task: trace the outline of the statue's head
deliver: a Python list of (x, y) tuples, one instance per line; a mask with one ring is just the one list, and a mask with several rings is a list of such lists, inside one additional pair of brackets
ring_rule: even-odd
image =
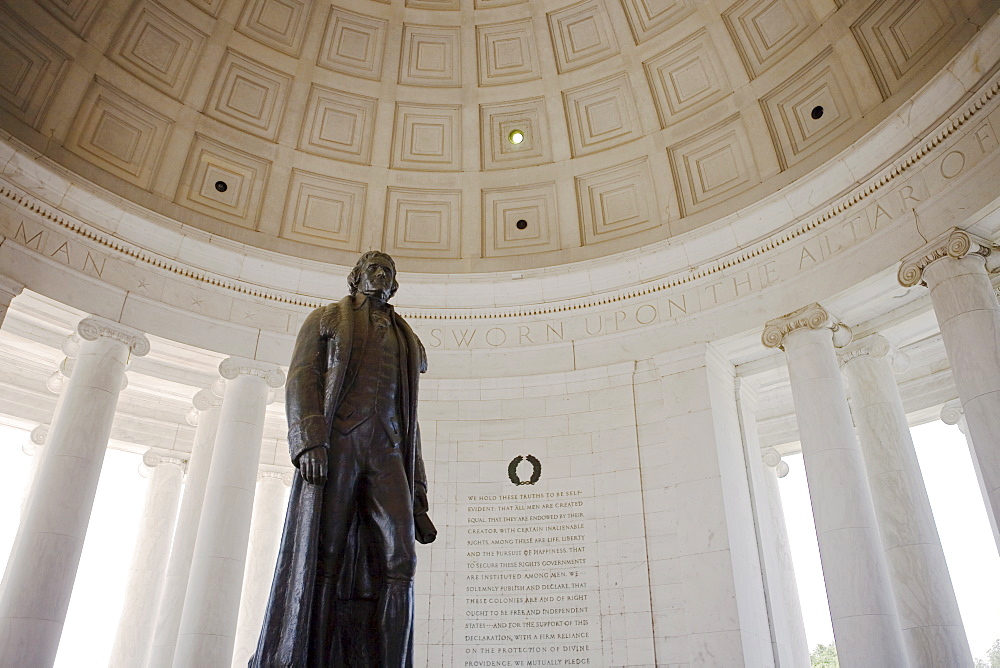
[(360, 292), (367, 295), (376, 297), (387, 302), (396, 292), (399, 286), (397, 281), (395, 264), (390, 255), (380, 251), (368, 251), (362, 255), (348, 276), (348, 285), (352, 296)]

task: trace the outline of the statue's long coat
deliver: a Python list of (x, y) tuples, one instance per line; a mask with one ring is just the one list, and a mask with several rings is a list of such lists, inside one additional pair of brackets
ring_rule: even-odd
[[(288, 438), (291, 458), (296, 467), (302, 453), (314, 447), (329, 447), (332, 421), (342, 394), (345, 374), (354, 345), (364, 345), (368, 338), (369, 309), (364, 296), (358, 295), (314, 310), (305, 320), (297, 337), (286, 385), (286, 405), (289, 427)], [(294, 475), (273, 582), (256, 653), (249, 663), (250, 668), (305, 668), (308, 664), (310, 618), (316, 574), (319, 525), (323, 487), (306, 483), (301, 475)], [(416, 405), (419, 374), (426, 370), (426, 357), (422, 345), (402, 318), (392, 315), (400, 340), (402, 379), (400, 385), (404, 439), (400, 447), (412, 495), (415, 480), (426, 485), (416, 418)], [(338, 583), (338, 598), (371, 598), (377, 595), (373, 560), (364, 554), (364, 523), (356, 517), (349, 534), (345, 560)]]

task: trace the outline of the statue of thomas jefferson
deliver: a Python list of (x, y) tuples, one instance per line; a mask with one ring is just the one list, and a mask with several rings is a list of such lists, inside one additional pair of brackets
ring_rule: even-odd
[(429, 519), (425, 476), (416, 417), (418, 375), (426, 370), (426, 354), (415, 334), (387, 302), (398, 288), (394, 262), (389, 255), (374, 250), (363, 254), (349, 276), (350, 296), (315, 310), (304, 321), (296, 341), (285, 388), (291, 460), (301, 474), (294, 477), (271, 592), (256, 653), (250, 662), (250, 668), (338, 668), (344, 666), (376, 666), (398, 668), (412, 665), (413, 584), (416, 560), (414, 541), (431, 542), (436, 533)]

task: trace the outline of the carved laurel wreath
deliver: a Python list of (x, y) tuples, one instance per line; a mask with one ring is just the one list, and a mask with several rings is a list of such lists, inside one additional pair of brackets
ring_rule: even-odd
[[(508, 466), (508, 474), (509, 478), (514, 485), (533, 485), (540, 479), (541, 473), (541, 465), (539, 460), (530, 454), (525, 457), (519, 455), (512, 459)], [(517, 473), (517, 469), (519, 465), (525, 458), (532, 466), (532, 474), (528, 481), (521, 481)]]

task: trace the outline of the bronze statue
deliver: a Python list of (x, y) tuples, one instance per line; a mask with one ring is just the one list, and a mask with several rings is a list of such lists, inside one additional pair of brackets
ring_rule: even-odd
[(426, 370), (426, 354), (418, 338), (387, 302), (398, 288), (394, 262), (389, 255), (374, 250), (363, 254), (349, 276), (350, 296), (315, 310), (305, 319), (297, 338), (285, 388), (291, 460), (300, 471), (292, 485), (277, 564), (257, 650), (250, 668), (329, 668), (345, 666), (381, 666), (395, 668), (412, 665), (413, 582), (416, 561), (414, 539), (426, 544), (434, 540), (435, 530), (429, 519), (425, 475), (416, 416), (418, 375)]

